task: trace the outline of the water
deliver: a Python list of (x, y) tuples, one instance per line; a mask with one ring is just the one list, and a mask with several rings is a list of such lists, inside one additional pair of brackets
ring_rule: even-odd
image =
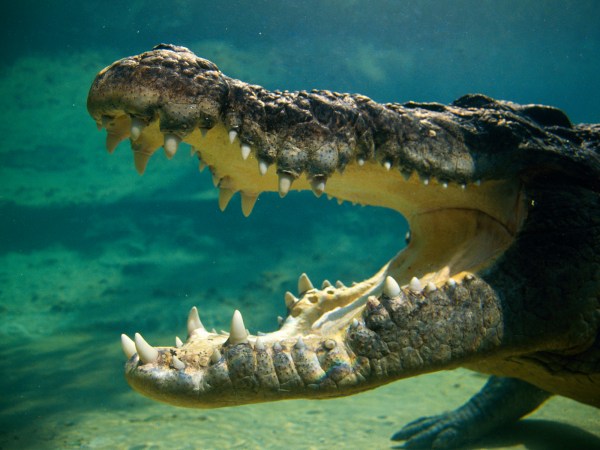
[[(232, 309), (240, 308), (251, 331), (275, 329), (275, 317), (284, 312), (283, 292), (294, 288), (299, 271), (307, 271), (314, 280), (339, 279), (347, 283), (371, 274), (401, 247), (407, 225), (396, 213), (369, 208), (355, 208), (305, 194), (262, 196), (250, 218), (244, 219), (234, 198), (226, 212), (220, 214), (209, 174), (200, 174), (184, 150), (168, 163), (162, 155), (153, 157), (144, 178), (136, 175), (126, 143), (110, 157), (85, 108), (87, 90), (97, 71), (118, 58), (147, 50), (160, 41), (183, 45), (218, 64), (224, 73), (272, 89), (325, 89), (362, 93), (380, 101), (450, 101), (470, 91), (524, 103), (547, 103), (564, 109), (575, 122), (599, 122), (600, 6), (596, 1), (415, 2), (341, 1), (323, 2), (223, 2), (179, 1), (162, 4), (146, 1), (114, 2), (15, 2), (3, 7), (0, 31), (3, 45), (0, 85), (2, 99), (0, 159), (0, 328), (3, 367), (0, 419), (0, 448), (329, 448), (390, 448), (388, 437), (410, 419), (459, 406), (485, 382), (483, 376), (460, 370), (405, 380), (359, 396), (332, 401), (295, 401), (211, 411), (184, 410), (154, 403), (130, 391), (122, 376), (123, 355), (118, 344), (119, 333), (141, 331), (154, 344), (171, 344), (175, 334), (185, 335), (185, 316), (191, 305), (199, 305), (205, 324), (226, 329)], [(482, 448), (583, 448), (600, 443), (600, 415), (597, 410), (557, 397), (527, 420), (478, 444)]]

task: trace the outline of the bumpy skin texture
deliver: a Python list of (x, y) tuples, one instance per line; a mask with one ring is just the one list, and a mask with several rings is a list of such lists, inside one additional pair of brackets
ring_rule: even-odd
[[(282, 197), (292, 184), (320, 195), (325, 188), (340, 198), (405, 210), (414, 231), (410, 247), (371, 278), (352, 287), (324, 285), (321, 290), (299, 281), (299, 298), (287, 296), (289, 314), (278, 331), (261, 337), (247, 336), (243, 324), (232, 327), (231, 335), (212, 334), (191, 314), (188, 342), (177, 347), (143, 351), (143, 343), (125, 344), (127, 380), (136, 390), (156, 399), (183, 406), (213, 407), (300, 397), (325, 398), (356, 393), (408, 376), (461, 366), (495, 375), (479, 394), (459, 410), (412, 423), (394, 436), (410, 446), (453, 447), (527, 414), (554, 393), (600, 407), (600, 125), (573, 125), (563, 112), (551, 107), (497, 101), (481, 95), (468, 95), (447, 106), (433, 103), (378, 104), (363, 96), (328, 92), (273, 92), (224, 76), (215, 65), (178, 46), (158, 45), (153, 51), (118, 61), (98, 74), (88, 96), (88, 110), (99, 126), (108, 128), (107, 146), (111, 152), (120, 140), (130, 137), (138, 171), (143, 172), (149, 156), (164, 144), (166, 155), (172, 155), (181, 139), (199, 148), (199, 156), (210, 166), (226, 204), (235, 191), (241, 191), (243, 213), (250, 212), (255, 199), (263, 190), (278, 190), (270, 166), (275, 166)], [(264, 178), (244, 164), (250, 150)], [(389, 282), (388, 275), (396, 277), (402, 286)]]

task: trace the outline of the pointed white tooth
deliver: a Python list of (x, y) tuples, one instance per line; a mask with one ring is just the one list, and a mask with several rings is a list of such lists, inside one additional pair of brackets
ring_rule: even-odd
[(390, 276), (387, 276), (385, 280), (383, 288), (383, 292), (388, 298), (392, 298), (398, 296), (400, 293), (400, 287), (394, 278)]
[(129, 338), (126, 334), (121, 334), (121, 343), (124, 354), (126, 355), (127, 359), (129, 359), (136, 353), (136, 349), (134, 341)]
[(226, 208), (229, 202), (233, 196), (236, 192), (236, 191), (229, 189), (224, 188), (220, 188), (219, 193), (219, 200), (218, 198), (219, 207), (221, 211), (225, 211)]
[(177, 335), (175, 338), (175, 345), (178, 349), (179, 348), (183, 347), (183, 343), (179, 337)]
[(171, 159), (175, 154), (181, 141), (179, 137), (175, 135), (170, 133), (166, 133), (164, 137), (164, 142), (163, 147), (166, 155), (168, 159)]
[(219, 176), (213, 173), (212, 176), (212, 180), (214, 187), (218, 187), (220, 183), (221, 179)]
[(416, 293), (421, 292), (422, 288), (422, 286), (420, 280), (416, 277), (414, 277), (410, 280), (409, 285), (409, 289), (414, 292)]
[(237, 131), (232, 129), (232, 130), (229, 131), (228, 135), (230, 143), (233, 144), (237, 136)]
[(265, 347), (263, 339), (261, 337), (257, 337), (256, 341), (255, 342), (255, 349), (258, 351), (264, 351), (265, 349)]
[(256, 195), (252, 195), (242, 192), (241, 193), (241, 204), (242, 212), (245, 217), (248, 217), (251, 213), (257, 200), (258, 196)]
[(177, 356), (173, 355), (172, 358), (172, 363), (174, 368), (178, 370), (182, 370), (185, 369), (186, 366), (185, 365), (182, 361), (177, 358)]
[(314, 287), (312, 283), (308, 277), (306, 273), (302, 273), (299, 278), (298, 281), (298, 293), (301, 295), (309, 290), (314, 289)]
[(321, 289), (323, 290), (329, 287), (332, 287), (332, 284), (328, 281), (330, 280), (324, 280), (322, 284)]
[(221, 357), (222, 357), (220, 351), (217, 349), (215, 349), (211, 355), (210, 358), (211, 363), (214, 364), (215, 364), (220, 361)]
[(294, 179), (290, 174), (284, 173), (280, 173), (279, 176), (279, 184), (278, 188), (280, 197), (282, 198), (286, 196), (289, 191), (290, 188)]
[(460, 186), (462, 190), (465, 190), (466, 188), (466, 184), (464, 183), (463, 182)]
[(392, 166), (390, 161), (385, 161), (383, 165), (384, 165), (384, 167), (388, 172), (391, 168), (391, 166)]
[(281, 352), (282, 350), (282, 344), (281, 346), (280, 342), (275, 342), (272, 347), (275, 352)]
[(199, 164), (198, 168), (199, 172), (203, 172), (204, 170), (207, 166), (207, 165), (204, 161), (200, 161)]
[(337, 280), (335, 284), (335, 285), (338, 289), (342, 289), (346, 287), (343, 282), (342, 282), (339, 280)]
[(266, 336), (266, 333), (259, 331), (258, 330), (256, 335), (259, 336)]
[(228, 332), (224, 330), (220, 330), (219, 333), (220, 335), (229, 336), (229, 333)]
[(204, 329), (204, 327), (200, 320), (198, 310), (195, 306), (190, 309), (188, 314), (187, 327), (188, 335), (191, 335), (195, 330), (200, 329)]
[(358, 158), (357, 162), (359, 166), (363, 166), (365, 162), (366, 161), (362, 158)]
[(294, 345), (296, 349), (300, 350), (305, 349), (306, 349), (306, 345), (303, 341), (302, 336), (299, 336), (297, 341), (295, 345)]
[(145, 124), (141, 119), (134, 117), (133, 117), (131, 122), (130, 135), (131, 139), (134, 140), (134, 141), (138, 139), (145, 126)]
[(436, 285), (432, 282), (428, 282), (425, 288), (425, 292), (429, 293), (432, 292), (436, 291), (437, 289)]
[(423, 180), (423, 184), (426, 185), (428, 185), (430, 180), (428, 179), (430, 178), (424, 178)]
[(359, 323), (357, 319), (355, 318), (353, 319), (351, 324), (352, 328), (357, 328), (359, 325)]
[(230, 332), (229, 341), (231, 345), (234, 345), (248, 342), (248, 334), (246, 331), (241, 313), (237, 310), (235, 310), (232, 318)]
[(267, 172), (269, 165), (265, 160), (259, 159), (258, 161), (258, 165), (260, 174), (264, 176)]
[(277, 321), (279, 326), (282, 326), (284, 322), (284, 318), (280, 316), (277, 316)]
[(291, 309), (298, 300), (291, 292), (287, 291), (284, 296), (284, 300), (287, 308), (290, 309)]
[(134, 151), (133, 153), (134, 159), (134, 164), (137, 172), (142, 176), (145, 171), (146, 167), (151, 156), (152, 155), (145, 152), (138, 151)]
[(251, 152), (251, 148), (250, 145), (246, 144), (242, 144), (241, 147), (241, 153), (243, 160), (247, 160), (247, 159)]
[(153, 363), (153, 362), (157, 361), (159, 354), (158, 350), (153, 347), (147, 343), (139, 333), (135, 333), (135, 346), (140, 359), (143, 364)]
[(447, 182), (443, 182), (442, 185), (443, 188), (448, 188), (448, 184)]
[(455, 285), (457, 284), (455, 280), (451, 278), (447, 280), (447, 285), (452, 288), (457, 286)]
[(311, 180), (311, 186), (312, 190), (316, 197), (320, 197), (323, 193), (325, 190), (326, 182), (324, 178), (319, 178)]

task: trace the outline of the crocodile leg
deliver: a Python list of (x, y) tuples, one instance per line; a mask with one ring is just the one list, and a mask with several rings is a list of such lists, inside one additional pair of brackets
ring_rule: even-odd
[(500, 427), (516, 421), (533, 411), (552, 395), (537, 387), (518, 379), (492, 376), (481, 390), (466, 403), (455, 410), (434, 416), (421, 418), (408, 424), (392, 436), (391, 440), (406, 441), (403, 448), (422, 448), (445, 449), (454, 448), (479, 438)]

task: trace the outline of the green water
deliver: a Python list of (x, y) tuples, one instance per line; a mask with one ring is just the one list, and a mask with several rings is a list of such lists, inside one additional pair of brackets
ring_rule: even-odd
[[(209, 173), (199, 174), (185, 147), (170, 161), (157, 152), (143, 178), (136, 175), (126, 142), (111, 157), (104, 151), (104, 135), (97, 131), (85, 108), (87, 92), (96, 72), (116, 59), (147, 50), (160, 41), (184, 45), (216, 63), (226, 74), (273, 89), (325, 89), (362, 93), (380, 101), (450, 101), (470, 91), (524, 103), (547, 103), (564, 109), (575, 122), (600, 122), (600, 3), (593, 1), (339, 2), (228, 2), (178, 1), (161, 4), (149, 1), (59, 2), (26, 1), (3, 6), (0, 31), (3, 44), (0, 72), (0, 325), (2, 373), (0, 400), (0, 449), (47, 448), (140, 449), (245, 448), (391, 448), (389, 436), (410, 420), (459, 406), (485, 382), (481, 375), (461, 370), (408, 379), (355, 397), (329, 401), (295, 401), (217, 410), (185, 410), (155, 403), (130, 391), (122, 375), (124, 359), (119, 344), (119, 334), (141, 331), (152, 344), (173, 345), (175, 335), (184, 336), (187, 310), (197, 304), (207, 327), (226, 328), (234, 309), (240, 309), (251, 332), (274, 330), (277, 316), (284, 314), (283, 292), (294, 289), (299, 272), (306, 271), (315, 282), (340, 279), (347, 284), (372, 274), (402, 246), (407, 224), (396, 212), (361, 208), (295, 192), (281, 200), (275, 195), (262, 195), (249, 219), (242, 216), (237, 198), (221, 214)], [(526, 420), (493, 435), (472, 448), (600, 448), (600, 412), (564, 398), (555, 398)]]

